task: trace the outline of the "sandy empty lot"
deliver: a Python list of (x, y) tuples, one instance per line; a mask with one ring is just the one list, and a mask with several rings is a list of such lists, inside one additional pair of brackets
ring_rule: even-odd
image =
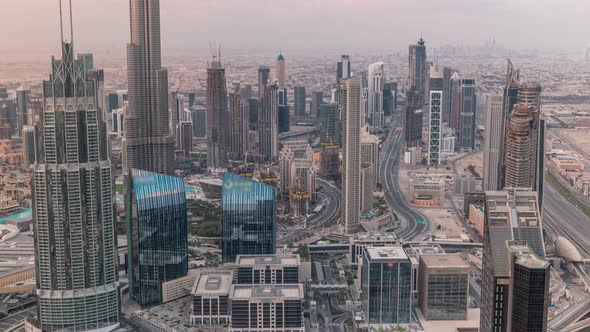
[(467, 169), (468, 165), (473, 165), (478, 173), (483, 177), (483, 150), (474, 154), (468, 156), (459, 160), (455, 163), (456, 173), (460, 175), (471, 175), (471, 171), (470, 173)]

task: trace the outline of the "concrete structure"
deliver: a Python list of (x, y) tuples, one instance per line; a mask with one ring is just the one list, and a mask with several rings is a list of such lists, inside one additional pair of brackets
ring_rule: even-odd
[(258, 152), (262, 160), (267, 161), (274, 161), (278, 156), (278, 86), (273, 84), (266, 87), (259, 102), (258, 113), (258, 126), (259, 148)]
[(229, 134), (228, 151), (228, 157), (232, 160), (243, 160), (247, 154), (248, 140), (248, 123), (247, 108), (245, 104), (245, 99), (243, 93), (239, 92), (240, 93), (231, 93), (229, 96), (229, 126), (230, 130)]
[(279, 88), (284, 88), (287, 80), (287, 76), (286, 65), (284, 56), (280, 53), (277, 58), (276, 67), (276, 80), (277, 78)]
[(557, 157), (555, 158), (551, 158), (549, 165), (556, 170), (561, 174), (568, 172), (584, 172), (584, 164), (577, 159), (569, 158), (561, 158)]
[(296, 284), (294, 285), (231, 285), (229, 297), (231, 305), (231, 320), (229, 328), (230, 332), (266, 331), (289, 332), (305, 332), (303, 312), (304, 293), (302, 284)]
[(474, 192), (476, 189), (477, 181), (475, 177), (467, 175), (453, 175), (453, 193), (463, 195), (467, 193)]
[(427, 162), (429, 166), (436, 166), (440, 164), (441, 136), (441, 129), (442, 123), (441, 118), (442, 112), (443, 80), (441, 67), (436, 66), (430, 68), (429, 92), (428, 121), (429, 128), (428, 135), (428, 155)]
[(499, 164), (501, 157), (501, 146), (503, 143), (501, 140), (503, 136), (502, 129), (503, 118), (502, 105), (503, 100), (501, 95), (485, 94), (486, 112), (484, 146), (484, 152), (483, 189), (489, 191), (499, 190), (501, 170)]
[(434, 179), (410, 179), (409, 190), (410, 199), (413, 204), (424, 206), (438, 206), (444, 198), (445, 186), (444, 180), (440, 179)]
[(510, 188), (504, 191), (494, 192), (486, 192), (484, 239), (484, 247), (482, 273), (481, 324), (481, 331), (505, 331), (510, 323), (508, 314), (509, 304), (509, 291), (511, 268), (509, 263), (507, 241), (518, 240), (526, 241), (531, 250), (539, 257), (545, 258), (545, 250), (541, 221), (536, 193), (526, 189)]
[[(43, 112), (38, 127), (37, 154), (32, 177), (33, 213), (37, 283), (35, 292), (37, 299), (38, 324), (45, 332), (63, 329), (82, 330), (102, 328), (109, 330), (119, 326), (120, 311), (114, 212), (114, 193), (111, 161), (109, 157), (106, 127), (102, 119), (93, 79), (89, 79), (82, 59), (75, 59), (71, 31), (70, 42), (65, 42), (62, 35), (62, 59), (52, 58), (50, 79), (43, 82)], [(133, 9), (140, 1), (130, 1)], [(157, 8), (157, 1), (151, 1), (153, 5)], [(132, 26), (136, 23), (132, 14)], [(146, 159), (146, 168), (151, 165)]]
[(412, 299), (411, 288), (413, 276), (410, 260), (407, 255), (401, 247), (369, 247), (364, 250), (361, 282), (362, 288), (362, 300), (363, 308), (369, 325), (396, 324), (409, 324), (411, 320)]
[(204, 327), (213, 326), (228, 327), (230, 320), (230, 311), (229, 296), (233, 278), (233, 271), (219, 271), (202, 271), (197, 275), (191, 292), (192, 300), (192, 305), (190, 317), (191, 324)]
[(298, 254), (276, 254), (274, 255), (238, 255), (236, 259), (237, 271), (237, 284), (299, 284), (299, 270), (301, 265), (301, 261)]
[(367, 117), (369, 125), (375, 127), (380, 127), (384, 126), (383, 92), (384, 88), (384, 62), (377, 62), (369, 65), (368, 76), (368, 108)]
[(363, 162), (361, 165), (360, 180), (361, 178), (360, 188), (361, 190), (360, 201), (361, 206), (359, 211), (366, 212), (372, 211), (374, 199), (373, 198), (373, 193), (376, 187), (375, 179), (376, 175), (375, 165), (370, 162)]
[(190, 295), (192, 286), (195, 282), (195, 274), (189, 274), (185, 276), (164, 282), (162, 284), (162, 303), (165, 303), (179, 299)]
[(467, 320), (469, 300), (469, 287), (470, 271), (469, 266), (460, 255), (454, 254), (438, 254), (434, 255), (420, 255), (419, 280), (419, 303), (420, 309), (427, 320)]
[(473, 226), (475, 228), (479, 235), (483, 237), (484, 233), (484, 228), (485, 212), (483, 207), (478, 205), (472, 204), (470, 204), (469, 207), (468, 220)]
[(207, 124), (206, 128), (207, 134), (207, 165), (211, 168), (221, 168), (226, 167), (227, 150), (228, 143), (226, 140), (226, 125), (229, 125), (228, 106), (225, 70), (222, 66), (220, 55), (213, 56), (212, 60), (208, 62), (207, 73), (206, 100), (206, 116)]
[(342, 189), (343, 199), (342, 220), (345, 226), (345, 233), (350, 234), (358, 232), (360, 226), (359, 222), (360, 212), (360, 178), (361, 156), (361, 142), (360, 138), (361, 126), (361, 102), (362, 76), (354, 76), (343, 81), (343, 89), (342, 93), (343, 101), (342, 110), (343, 135), (342, 162), (343, 166), (342, 175)]
[(170, 132), (168, 102), (168, 74), (167, 69), (161, 67), (160, 16), (159, 0), (130, 0), (131, 40), (127, 47), (128, 107), (125, 120), (125, 144), (126, 170), (134, 168), (162, 174), (173, 175), (175, 171), (174, 152), (174, 139)]

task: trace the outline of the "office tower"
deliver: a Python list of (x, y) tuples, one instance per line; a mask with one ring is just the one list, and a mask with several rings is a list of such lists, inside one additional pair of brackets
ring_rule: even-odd
[(451, 80), (453, 72), (452, 68), (444, 66), (443, 69), (443, 89), (442, 112), (442, 119), (443, 123), (450, 123), (451, 107)]
[(250, 128), (252, 128), (257, 129), (258, 125), (259, 100), (256, 98), (249, 98), (248, 100), (247, 98), (249, 124)]
[(364, 251), (361, 277), (362, 297), (362, 303), (368, 324), (409, 324), (411, 320), (412, 298), (412, 283), (413, 275), (411, 262), (404, 250), (400, 247), (367, 247)]
[(431, 255), (421, 254), (419, 260), (418, 286), (419, 288), (419, 307), (426, 320), (467, 320), (467, 316), (469, 301), (469, 288), (470, 270), (469, 266), (459, 254), (435, 254)]
[(278, 87), (275, 83), (266, 87), (265, 88), (263, 95), (259, 102), (258, 123), (259, 147), (259, 153), (262, 159), (266, 161), (270, 161), (275, 160), (278, 156)]
[(276, 71), (276, 77), (278, 82), (279, 88), (284, 88), (287, 80), (287, 76), (286, 65), (284, 56), (280, 53), (277, 58)]
[(327, 103), (321, 105), (319, 114), (321, 127), (320, 128), (320, 139), (321, 143), (338, 145), (339, 147), (341, 144), (341, 132), (340, 128), (341, 126), (339, 112), (339, 108), (337, 103)]
[(397, 94), (398, 86), (397, 82), (389, 82), (384, 84), (383, 101), (383, 116), (389, 116), (393, 115), (397, 108)]
[(229, 122), (230, 129), (229, 134), (230, 138), (228, 146), (228, 155), (231, 160), (242, 160), (246, 155), (248, 143), (248, 120), (246, 112), (245, 100), (242, 93), (230, 93), (229, 98), (229, 112), (230, 124)]
[(17, 119), (17, 132), (20, 133), (23, 127), (27, 125), (33, 125), (34, 121), (33, 117), (29, 110), (30, 109), (29, 104), (29, 98), (31, 94), (31, 90), (25, 87), (21, 87), (16, 90), (16, 97)]
[(359, 222), (360, 208), (360, 190), (361, 144), (360, 136), (361, 132), (361, 105), (362, 79), (359, 75), (343, 80), (343, 103), (342, 107), (343, 111), (342, 116), (342, 180), (343, 208), (341, 212), (346, 234), (352, 234), (358, 232), (360, 226)]
[(182, 151), (183, 158), (189, 158), (190, 151), (193, 151), (192, 141), (193, 137), (193, 131), (192, 122), (184, 121), (178, 123), (176, 130), (176, 151)]
[(428, 74), (428, 69), (426, 61), (426, 48), (424, 40), (421, 37), (415, 45), (409, 45), (409, 67), (408, 90), (416, 89), (422, 101), (426, 98), (426, 90)]
[(305, 95), (305, 87), (301, 86), (296, 86), (294, 89), (294, 113), (296, 118), (300, 118), (305, 116), (306, 114), (305, 103), (306, 96)]
[(440, 164), (441, 132), (441, 110), (443, 90), (443, 73), (438, 66), (432, 66), (430, 69), (429, 92), (429, 114), (428, 122), (429, 126), (428, 141), (428, 157), (427, 161), (429, 166), (436, 166)]
[(488, 191), (485, 195), (485, 210), (482, 270), (481, 311), (480, 327), (482, 332), (501, 331), (507, 331), (508, 321), (510, 270), (506, 241), (517, 240), (526, 241), (533, 252), (540, 258), (545, 258), (545, 252), (541, 221), (536, 192), (520, 188), (510, 188), (503, 191)]
[(278, 134), (290, 131), (290, 109), (288, 105), (287, 106), (288, 101), (287, 88), (279, 88), (278, 93)]
[(463, 79), (461, 83), (461, 105), (459, 139), (459, 146), (462, 150), (469, 151), (473, 149), (475, 144), (476, 116), (475, 79)]
[(113, 178), (105, 125), (102, 121), (92, 80), (86, 79), (82, 60), (74, 58), (73, 41), (65, 42), (62, 35), (62, 59), (52, 58), (52, 72), (49, 79), (43, 82), (43, 109), (38, 126), (36, 161), (32, 178), (32, 185), (35, 255), (37, 311), (38, 325), (42, 331), (103, 329), (109, 330), (119, 325), (120, 312), (115, 223)]
[(288, 104), (288, 96), (287, 89), (285, 88), (279, 88), (278, 91), (278, 104), (279, 106)]
[(500, 176), (500, 170), (498, 166), (501, 158), (500, 151), (501, 151), (500, 146), (505, 143), (500, 141), (503, 136), (502, 129), (503, 117), (502, 107), (503, 103), (503, 99), (501, 95), (486, 94), (485, 98), (486, 106), (485, 134), (484, 143), (484, 172), (483, 187), (484, 191), (495, 191), (500, 190), (499, 184)]
[(399, 245), (399, 240), (393, 232), (389, 233), (371, 232), (365, 233), (358, 233), (353, 236), (349, 237), (349, 249), (351, 265), (354, 269), (358, 265), (362, 266), (362, 262), (365, 249), (368, 247), (390, 247)]
[(94, 85), (95, 93), (97, 97), (97, 102), (98, 108), (102, 115), (103, 120), (109, 119), (108, 107), (105, 90), (105, 85), (104, 70), (100, 69), (94, 69), (94, 62), (92, 54), (84, 54), (79, 56), (85, 57), (83, 61), (85, 64), (85, 72), (88, 78), (89, 79), (94, 81)]
[(378, 62), (370, 65), (368, 73), (368, 112), (367, 116), (369, 125), (375, 127), (382, 127), (384, 124), (383, 104), (384, 92), (384, 62)]
[(111, 130), (112, 132), (117, 134), (117, 137), (122, 138), (125, 136), (125, 114), (127, 110), (127, 106), (123, 106), (125, 107), (114, 109), (111, 113), (112, 120), (111, 121)]
[(335, 181), (341, 179), (340, 170), (340, 145), (324, 145), (320, 152), (320, 172), (324, 179)]
[(462, 98), (462, 87), (461, 85), (462, 81), (460, 76), (458, 72), (454, 72), (451, 77), (449, 90), (450, 94), (449, 99), (450, 108), (449, 121), (449, 128), (453, 129), (456, 134), (460, 134), (461, 122)]
[(130, 169), (129, 194), (126, 198), (127, 220), (129, 292), (131, 300), (143, 307), (161, 304), (162, 300), (162, 283), (186, 276), (188, 271), (188, 253), (186, 193), (183, 180), (179, 178), (136, 169)]
[(206, 109), (201, 106), (195, 106), (192, 115), (192, 119), (194, 134), (193, 132), (194, 137), (201, 138), (205, 138), (207, 134), (206, 129), (207, 120), (206, 119)]
[(299, 268), (301, 263), (299, 254), (284, 253), (286, 254), (266, 255), (240, 255), (236, 257), (237, 273), (237, 284), (246, 284), (250, 285), (257, 284), (273, 284), (277, 285), (286, 284), (299, 284)]
[(533, 254), (525, 241), (508, 241), (508, 247), (511, 279), (509, 291), (508, 314), (508, 321), (511, 327), (511, 331), (542, 332), (547, 331), (547, 319), (549, 307), (551, 302), (550, 287), (550, 263)]
[(373, 207), (373, 193), (376, 187), (375, 179), (377, 175), (375, 165), (370, 162), (362, 162), (361, 166), (360, 175), (360, 187), (361, 191), (360, 200), (360, 211), (365, 212), (372, 211)]
[(190, 316), (191, 325), (204, 327), (205, 326), (221, 326), (226, 327), (229, 325), (230, 317), (229, 309), (230, 305), (229, 300), (229, 295), (234, 275), (233, 271), (213, 270), (215, 271), (202, 271), (197, 275), (191, 292), (192, 302), (192, 308)]
[(227, 145), (225, 129), (227, 124), (229, 124), (227, 106), (227, 95), (225, 74), (225, 70), (222, 66), (220, 57), (213, 56), (212, 61), (208, 63), (207, 74), (206, 101), (207, 121), (207, 150), (208, 148), (207, 159), (208, 167), (213, 168), (222, 168), (226, 167), (226, 149)]
[(231, 320), (229, 330), (231, 332), (267, 331), (286, 332), (304, 332), (305, 330), (303, 311), (304, 309), (304, 293), (302, 284), (288, 285), (238, 285), (231, 285), (229, 298), (231, 305)]
[(266, 88), (269, 84), (270, 74), (270, 68), (267, 66), (260, 66), (258, 69), (258, 98), (261, 99), (263, 98)]
[(226, 172), (223, 178), (222, 201), (222, 256), (224, 262), (235, 262), (237, 255), (252, 254), (274, 254), (276, 250), (276, 195), (274, 187)]
[(505, 187), (511, 187), (530, 188), (534, 190), (535, 186), (533, 178), (536, 172), (535, 147), (536, 149), (533, 130), (535, 123), (534, 115), (535, 107), (527, 104), (515, 104), (512, 112), (508, 115), (505, 142), (505, 160), (506, 164), (505, 177)]
[(364, 129), (361, 133), (361, 163), (365, 163), (367, 162), (372, 164), (374, 168), (374, 182), (375, 184), (379, 183), (378, 175), (379, 173), (379, 147), (380, 139), (375, 135), (370, 134), (366, 131)]
[(35, 127), (33, 126), (25, 125), (22, 129), (23, 148), (24, 152), (23, 167), (27, 168), (35, 163), (36, 148), (35, 141)]
[[(505, 85), (503, 90), (502, 129), (500, 141), (504, 143), (506, 134), (507, 120), (508, 115), (512, 112), (513, 107), (517, 102), (516, 100), (520, 83), (520, 71), (514, 67), (509, 59), (507, 62), (507, 67)], [(504, 188), (505, 180), (505, 171), (506, 165), (504, 144), (500, 144), (500, 156), (501, 156), (498, 167), (500, 171), (499, 187), (500, 189)]]
[(135, 168), (162, 174), (173, 175), (175, 170), (174, 153), (174, 138), (170, 135), (168, 101), (168, 76), (167, 69), (161, 67), (160, 28), (160, 11), (159, 0), (130, 0), (130, 16), (131, 40), (127, 47), (128, 107), (125, 124), (126, 141), (125, 145), (127, 169)]
[(12, 135), (16, 133), (17, 117), (17, 107), (15, 102), (13, 98), (9, 96), (5, 88), (0, 88), (0, 139), (10, 139)]
[(310, 108), (310, 116), (314, 117), (318, 117), (321, 104), (323, 104), (323, 95), (322, 91), (312, 91), (312, 94)]
[(107, 94), (107, 103), (109, 114), (114, 109), (120, 108), (122, 105), (119, 104), (119, 97), (117, 93), (111, 93)]
[(252, 90), (252, 86), (251, 84), (247, 84), (240, 90), (242, 90), (244, 94), (244, 98), (247, 99), (252, 98), (253, 94)]
[(351, 69), (350, 59), (348, 55), (341, 55), (341, 59), (337, 64), (337, 85), (340, 85), (342, 80), (345, 79), (349, 78), (352, 76)]
[(407, 146), (412, 147), (420, 146), (422, 141), (423, 123), (423, 111), (422, 98), (418, 90), (415, 89), (407, 91), (406, 97), (405, 122), (405, 137)]

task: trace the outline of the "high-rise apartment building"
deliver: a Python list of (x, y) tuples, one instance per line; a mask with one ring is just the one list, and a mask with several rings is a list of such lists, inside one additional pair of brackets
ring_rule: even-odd
[(159, 0), (130, 0), (131, 40), (127, 47), (128, 106), (125, 124), (125, 148), (127, 169), (135, 168), (168, 175), (174, 174), (175, 169), (174, 154), (174, 139), (170, 132), (168, 102), (168, 74), (167, 69), (161, 67), (160, 16)]
[(421, 95), (417, 89), (407, 91), (406, 97), (405, 120), (405, 128), (404, 132), (407, 146), (412, 147), (420, 146), (422, 141), (423, 129), (423, 118), (424, 114)]
[(224, 262), (235, 262), (237, 255), (266, 254), (274, 254), (276, 250), (276, 197), (275, 188), (255, 181), (229, 173), (224, 173), (222, 195), (222, 257)]
[(462, 79), (461, 86), (461, 106), (460, 119), (459, 142), (459, 146), (461, 150), (471, 151), (475, 146), (476, 115), (475, 79)]
[(501, 172), (499, 165), (501, 157), (501, 146), (505, 143), (500, 141), (503, 136), (502, 132), (503, 114), (502, 110), (503, 104), (503, 99), (501, 95), (496, 95), (488, 94), (485, 96), (486, 110), (484, 148), (484, 170), (483, 189), (486, 191), (495, 191), (500, 190), (499, 184)]
[(267, 66), (260, 66), (258, 69), (258, 96), (259, 100), (262, 99), (265, 92), (266, 88), (269, 84), (270, 74), (270, 68)]
[(343, 81), (342, 100), (343, 98), (342, 129), (342, 180), (343, 208), (341, 212), (346, 234), (350, 234), (358, 232), (360, 225), (360, 178), (361, 156), (361, 110), (362, 76), (354, 76)]
[(271, 85), (266, 86), (262, 97), (259, 101), (258, 114), (257, 123), (258, 121), (259, 150), (259, 154), (262, 160), (269, 161), (275, 160), (278, 156), (278, 87), (275, 83)]
[(428, 69), (426, 61), (427, 56), (425, 42), (421, 37), (415, 45), (409, 45), (409, 58), (408, 62), (409, 66), (408, 87), (408, 90), (416, 89), (418, 91), (422, 101), (427, 98), (426, 93), (428, 74)]
[(409, 324), (411, 320), (412, 300), (412, 285), (413, 275), (411, 262), (405, 251), (400, 247), (367, 247), (364, 251), (361, 277), (362, 297), (363, 307), (368, 324)]
[(246, 100), (241, 92), (239, 93), (230, 93), (229, 98), (229, 129), (228, 155), (231, 160), (242, 160), (246, 156), (248, 144), (248, 117), (246, 112), (247, 108), (245, 104)]
[(296, 118), (304, 117), (306, 114), (306, 104), (305, 87), (301, 86), (296, 86), (294, 89), (294, 113)]
[(225, 72), (225, 68), (223, 68), (219, 56), (214, 56), (211, 62), (208, 63), (207, 74), (206, 99), (207, 141), (207, 163), (210, 168), (222, 168), (226, 166), (227, 150), (228, 143), (226, 140), (226, 129), (229, 124), (229, 116), (227, 106), (227, 94)]
[(321, 126), (320, 129), (320, 139), (321, 143), (330, 144), (341, 145), (341, 124), (338, 103), (327, 103), (321, 105), (319, 114)]
[(62, 59), (52, 58), (50, 79), (43, 82), (43, 108), (37, 128), (36, 157), (32, 180), (36, 283), (37, 313), (38, 327), (44, 331), (81, 330), (103, 329), (109, 331), (119, 326), (120, 310), (115, 225), (113, 168), (109, 156), (106, 127), (99, 109), (94, 81), (87, 77), (83, 61), (74, 57), (73, 41), (65, 42), (62, 35)]
[(430, 69), (429, 92), (428, 119), (429, 130), (428, 135), (428, 155), (427, 162), (429, 166), (436, 166), (440, 164), (440, 156), (442, 132), (441, 133), (442, 124), (441, 120), (443, 88), (443, 73), (440, 67), (436, 66), (432, 66)]
[(279, 88), (285, 88), (287, 77), (286, 65), (284, 56), (280, 53), (277, 58), (276, 69), (276, 77), (278, 82)]
[(383, 103), (384, 93), (384, 62), (378, 62), (370, 65), (368, 73), (368, 112), (367, 117), (369, 125), (375, 127), (382, 127), (384, 124)]
[(484, 249), (482, 263), (481, 317), (480, 322), (481, 332), (498, 332), (507, 331), (509, 324), (508, 314), (509, 310), (509, 293), (511, 268), (509, 262), (507, 242), (512, 240), (525, 241), (533, 253), (541, 259), (545, 259), (545, 249), (541, 221), (536, 192), (520, 188), (510, 188), (503, 191), (489, 191), (485, 193)]
[(341, 55), (341, 59), (337, 64), (337, 85), (340, 85), (342, 80), (348, 78), (352, 76), (350, 60), (350, 57), (347, 55)]
[(128, 192), (126, 199), (127, 220), (129, 292), (131, 300), (143, 307), (162, 304), (162, 283), (187, 276), (188, 270), (188, 234), (186, 196), (184, 181), (180, 178), (134, 169), (129, 169), (130, 177)]
[(370, 133), (364, 130), (361, 133), (361, 163), (371, 163), (374, 170), (374, 178), (373, 180), (375, 184), (379, 183), (379, 147), (380, 141), (378, 136), (370, 134)]
[(535, 107), (528, 104), (515, 104), (512, 112), (508, 115), (505, 140), (505, 161), (506, 165), (505, 174), (505, 186), (510, 187), (531, 188), (533, 191), (535, 187), (534, 178), (536, 171), (536, 162), (535, 158), (536, 152), (536, 139), (534, 131), (535, 121)]

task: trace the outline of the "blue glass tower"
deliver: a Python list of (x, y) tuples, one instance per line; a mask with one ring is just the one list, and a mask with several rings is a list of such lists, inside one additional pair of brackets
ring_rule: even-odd
[(226, 172), (223, 179), (222, 202), (222, 254), (224, 262), (234, 262), (237, 255), (256, 254), (276, 254), (276, 198), (275, 188), (261, 183)]
[(141, 170), (131, 169), (127, 202), (128, 246), (129, 266), (128, 270), (129, 278), (129, 288), (131, 299), (143, 307), (160, 304), (162, 300), (162, 282), (179, 278), (187, 275), (188, 269), (187, 242), (187, 213), (185, 187), (182, 179)]

